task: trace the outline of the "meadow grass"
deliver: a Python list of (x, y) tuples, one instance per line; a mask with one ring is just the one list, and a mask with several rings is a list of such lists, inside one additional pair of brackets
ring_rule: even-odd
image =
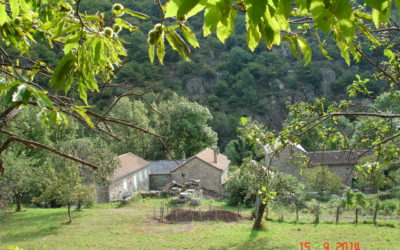
[[(26, 249), (157, 249), (300, 249), (300, 242), (311, 242), (311, 249), (323, 249), (323, 242), (329, 242), (332, 249), (336, 249), (336, 242), (360, 242), (360, 249), (400, 249), (400, 220), (386, 221), (378, 226), (368, 223), (353, 224), (348, 222), (337, 224), (330, 222), (325, 222), (315, 225), (308, 222), (312, 220), (312, 215), (302, 215), (301, 220), (306, 222), (296, 224), (288, 214), (286, 218), (289, 222), (268, 221), (264, 231), (251, 231), (252, 221), (246, 220), (237, 223), (209, 222), (198, 222), (175, 224), (161, 223), (153, 219), (153, 207), (157, 207), (163, 200), (148, 199), (143, 201), (138, 201), (132, 204), (118, 208), (118, 204), (111, 204), (97, 205), (89, 209), (85, 209), (81, 212), (73, 212), (73, 224), (66, 224), (67, 216), (65, 208), (49, 209), (28, 208), (23, 212), (14, 214), (10, 217), (0, 222), (0, 249), (7, 249), (11, 246), (17, 246)], [(212, 209), (222, 208), (236, 211), (238, 208), (225, 206), (222, 202), (212, 201)], [(206, 200), (199, 209), (206, 210), (210, 206)], [(250, 215), (250, 209), (243, 209), (242, 214)], [(276, 216), (272, 212), (271, 217)]]

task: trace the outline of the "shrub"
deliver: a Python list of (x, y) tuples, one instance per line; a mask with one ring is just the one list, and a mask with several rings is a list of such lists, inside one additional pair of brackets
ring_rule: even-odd
[(392, 200), (388, 200), (381, 203), (381, 210), (384, 215), (391, 215), (396, 211), (398, 206), (396, 202), (397, 201)]
[(244, 176), (239, 176), (238, 172), (235, 172), (231, 177), (227, 183), (226, 185), (227, 195), (227, 201), (229, 205), (231, 205), (235, 206), (239, 204), (243, 204), (249, 207), (253, 205), (255, 202), (256, 195), (254, 191), (254, 184), (251, 183), (248, 178), (242, 177)]

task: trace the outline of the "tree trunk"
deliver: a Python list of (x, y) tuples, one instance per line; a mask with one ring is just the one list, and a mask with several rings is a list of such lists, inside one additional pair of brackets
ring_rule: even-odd
[(265, 212), (265, 220), (268, 221), (269, 211), (268, 205), (267, 207), (266, 205)]
[(299, 210), (297, 206), (296, 207), (296, 223), (299, 223)]
[(262, 228), (262, 219), (265, 209), (267, 205), (268, 204), (264, 204), (261, 200), (258, 206), (255, 221), (253, 225), (253, 230), (261, 230)]
[(320, 213), (320, 202), (318, 201), (317, 209), (316, 212), (315, 217), (316, 215), (315, 220), (315, 224), (318, 224), (320, 221), (320, 217), (319, 219)]
[(358, 223), (358, 216), (359, 208), (356, 208), (355, 213), (355, 223)]
[(16, 199), (16, 212), (21, 212), (22, 210), (22, 196), (21, 194), (17, 194), (15, 195)]
[(67, 206), (68, 208), (68, 213), (69, 219), (68, 223), (72, 223), (71, 213), (70, 212), (71, 205), (69, 202)]
[(81, 209), (82, 207), (82, 202), (80, 201), (78, 201), (76, 210), (79, 211), (83, 210)]
[(339, 218), (340, 210), (340, 206), (341, 205), (337, 206), (336, 213), (336, 223), (339, 223)]
[(374, 213), (373, 218), (373, 223), (376, 224), (377, 215), (379, 206), (378, 201), (376, 201)]

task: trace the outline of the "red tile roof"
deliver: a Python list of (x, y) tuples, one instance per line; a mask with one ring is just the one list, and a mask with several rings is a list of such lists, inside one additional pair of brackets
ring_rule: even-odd
[(150, 163), (142, 158), (130, 152), (122, 155), (118, 156), (119, 161), (120, 159), (121, 167), (117, 169), (116, 169), (114, 173), (113, 180), (116, 180), (135, 172), (144, 168), (148, 166)]

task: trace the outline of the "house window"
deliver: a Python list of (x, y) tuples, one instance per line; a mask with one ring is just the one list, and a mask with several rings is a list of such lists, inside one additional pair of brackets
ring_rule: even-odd
[(182, 172), (181, 175), (183, 179), (185, 177), (185, 173)]
[(134, 175), (134, 188), (137, 189), (137, 182), (136, 175)]
[(126, 179), (124, 179), (123, 184), (124, 191), (125, 190), (127, 190), (127, 185), (128, 187), (127, 183), (128, 184)]

